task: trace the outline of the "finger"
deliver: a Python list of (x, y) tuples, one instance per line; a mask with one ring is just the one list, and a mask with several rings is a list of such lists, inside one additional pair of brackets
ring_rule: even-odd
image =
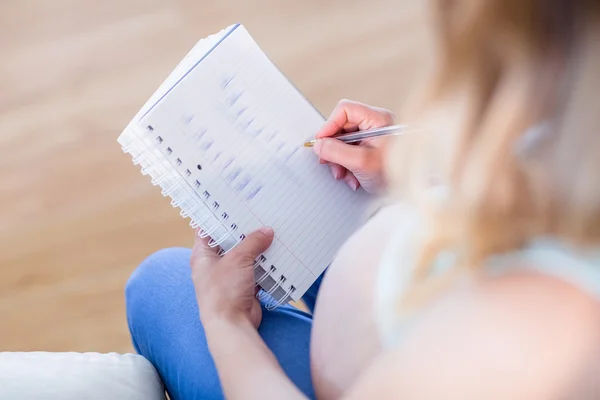
[(345, 124), (337, 122), (333, 120), (327, 120), (315, 135), (315, 138), (328, 137), (332, 136), (341, 132), (342, 128)]
[(323, 160), (324, 159), (319, 158), (319, 164), (327, 164), (327, 161)]
[(213, 253), (217, 254), (218, 250), (216, 246), (212, 247), (208, 244), (211, 240), (210, 236), (202, 237), (201, 236), (202, 231), (201, 228), (197, 228), (194, 230), (195, 234), (195, 248), (196, 246), (209, 253)]
[(370, 147), (349, 145), (338, 140), (329, 138), (323, 138), (316, 141), (313, 150), (319, 157), (331, 163), (338, 164), (353, 172), (361, 171), (366, 172), (376, 171), (378, 168), (378, 150)]
[(329, 164), (332, 175), (333, 175), (334, 179), (339, 180), (344, 178), (346, 174), (347, 170), (343, 167), (337, 164)]
[(363, 130), (391, 125), (394, 121), (394, 114), (387, 110), (357, 102), (348, 100), (342, 100), (337, 105), (326, 122), (314, 137), (319, 138), (331, 136), (343, 131)]
[(218, 248), (209, 246), (210, 237), (200, 237), (201, 229), (195, 229), (195, 237), (194, 246), (192, 252), (191, 260), (191, 264), (193, 268), (205, 268), (219, 258), (218, 252)]
[(244, 240), (238, 244), (235, 248), (228, 253), (225, 257), (232, 258), (237, 258), (239, 263), (253, 265), (256, 258), (270, 247), (274, 237), (274, 233), (272, 229), (267, 227), (264, 227), (246, 236)]
[(360, 183), (356, 177), (351, 173), (346, 173), (345, 177), (344, 178), (345, 181), (351, 189), (355, 191), (360, 187)]

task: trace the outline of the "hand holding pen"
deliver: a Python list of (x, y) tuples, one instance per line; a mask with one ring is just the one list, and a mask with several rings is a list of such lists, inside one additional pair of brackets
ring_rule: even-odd
[(344, 142), (335, 138), (335, 136), (349, 132), (362, 131), (391, 126), (394, 122), (394, 114), (390, 111), (347, 100), (342, 100), (338, 104), (326, 122), (315, 136), (315, 140), (310, 142), (314, 151), (320, 157), (320, 162), (329, 164), (334, 178), (338, 180), (343, 179), (354, 191), (362, 186), (367, 192), (374, 193), (379, 191), (385, 187), (385, 179), (383, 171), (383, 154), (388, 139), (389, 131), (382, 135), (367, 138), (359, 137), (360, 143), (356, 145)]

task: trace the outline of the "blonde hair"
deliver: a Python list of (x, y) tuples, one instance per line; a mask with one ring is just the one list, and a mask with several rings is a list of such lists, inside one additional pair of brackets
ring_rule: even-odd
[[(452, 281), (451, 276), (466, 270), (476, 270), (490, 254), (519, 248), (536, 236), (553, 236), (577, 246), (600, 245), (600, 131), (600, 113), (595, 101), (600, 92), (600, 2), (581, 0), (496, 0), (480, 1), (458, 0), (436, 0), (434, 6), (437, 34), (437, 68), (422, 96), (405, 110), (409, 123), (426, 129), (430, 133), (399, 139), (388, 156), (392, 189), (404, 196), (410, 193), (423, 208), (429, 224), (418, 261), (413, 286), (405, 299), (405, 304), (417, 304)], [(457, 252), (460, 260), (447, 276), (433, 278), (428, 271), (437, 256), (447, 248)], [(423, 195), (428, 191), (429, 179), (434, 172), (447, 184), (447, 196), (436, 202), (427, 201)]]

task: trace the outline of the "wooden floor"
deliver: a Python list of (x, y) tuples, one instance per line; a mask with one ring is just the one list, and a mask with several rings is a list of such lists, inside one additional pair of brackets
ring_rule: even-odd
[(352, 98), (397, 110), (424, 61), (420, 54), (422, 25), (420, 0), (306, 0), (300, 1), (246, 0), (1, 0), (0, 15), (0, 350), (23, 351), (27, 350), (124, 352), (132, 351), (125, 319), (123, 289), (129, 275), (144, 257), (159, 248), (191, 244), (191, 230), (176, 212), (121, 151), (115, 140), (128, 121), (197, 40), (235, 22), (242, 22), (269, 56), (325, 115), (340, 98)]

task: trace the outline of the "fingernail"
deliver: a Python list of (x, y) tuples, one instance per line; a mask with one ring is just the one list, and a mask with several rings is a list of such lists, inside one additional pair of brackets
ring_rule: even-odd
[(313, 146), (313, 149), (314, 153), (319, 154), (320, 154), (323, 143), (323, 141), (319, 139), (318, 138)]
[(358, 186), (356, 181), (352, 180), (351, 180), (349, 184), (352, 190), (355, 191), (358, 189)]
[(330, 165), (330, 170), (335, 180), (339, 180), (340, 172), (338, 168), (336, 168), (332, 165), (331, 167)]
[(272, 236), (274, 233), (273, 229), (270, 227), (262, 227), (258, 230), (262, 233), (267, 236)]

